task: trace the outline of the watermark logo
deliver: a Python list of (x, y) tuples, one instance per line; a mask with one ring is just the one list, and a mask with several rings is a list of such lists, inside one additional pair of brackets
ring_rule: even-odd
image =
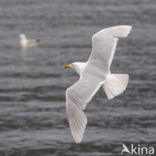
[(128, 147), (124, 144), (122, 144), (123, 148), (121, 152), (121, 154), (127, 153), (131, 155), (154, 155), (155, 154), (155, 150), (154, 147), (147, 147), (139, 145), (139, 144), (135, 146), (136, 145), (132, 144), (130, 145), (132, 146)]
[(130, 155), (130, 152), (126, 145), (124, 144), (122, 144), (123, 148), (121, 153), (122, 155), (125, 151), (125, 153), (129, 153)]

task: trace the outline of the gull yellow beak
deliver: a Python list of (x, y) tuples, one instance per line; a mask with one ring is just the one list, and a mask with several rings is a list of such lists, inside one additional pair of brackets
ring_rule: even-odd
[(64, 68), (70, 68), (70, 65), (65, 65)]

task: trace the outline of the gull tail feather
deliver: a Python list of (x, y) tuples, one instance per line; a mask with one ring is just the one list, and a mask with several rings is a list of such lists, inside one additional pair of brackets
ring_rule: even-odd
[(109, 74), (106, 78), (105, 82), (104, 80), (103, 88), (108, 98), (108, 99), (112, 99), (116, 96), (117, 96), (124, 92), (127, 86), (129, 78), (129, 75), (127, 74)]
[(130, 32), (131, 32), (132, 26), (126, 25), (120, 25), (122, 26), (118, 26), (112, 27), (110, 28), (113, 36), (118, 38), (127, 37)]
[(40, 39), (38, 39), (35, 41), (39, 43), (40, 41)]

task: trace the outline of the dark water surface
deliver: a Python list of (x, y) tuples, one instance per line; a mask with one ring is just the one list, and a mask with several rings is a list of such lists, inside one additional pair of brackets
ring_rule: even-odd
[[(61, 0), (0, 0), (0, 156), (116, 156), (120, 155), (123, 143), (129, 147), (132, 144), (150, 146), (156, 146), (156, 66), (156, 1), (154, 0)], [(76, 145), (71, 136), (66, 116), (65, 107), (65, 90), (78, 79), (76, 73), (70, 70), (64, 70), (63, 65), (76, 61), (84, 61), (88, 59), (91, 49), (91, 35), (103, 28), (122, 24), (128, 24), (134, 27), (132, 33), (126, 38), (119, 41), (116, 54), (112, 66), (112, 72), (119, 73), (130, 73), (130, 81), (127, 89), (125, 93), (111, 101), (108, 100), (102, 89), (98, 93), (93, 99), (87, 107), (86, 112), (88, 119), (88, 125), (81, 145)], [(41, 39), (41, 44), (37, 47), (28, 49), (23, 52), (19, 46), (19, 40), (18, 35), (23, 32), (30, 38), (36, 37)]]

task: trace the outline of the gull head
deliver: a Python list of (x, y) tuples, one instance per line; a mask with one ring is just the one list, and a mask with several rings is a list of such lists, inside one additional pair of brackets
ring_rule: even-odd
[(23, 34), (21, 34), (19, 35), (20, 39), (26, 39), (26, 36)]
[(71, 68), (75, 70), (78, 74), (81, 74), (84, 69), (86, 65), (86, 63), (84, 62), (75, 62), (68, 65), (65, 65), (64, 68)]

